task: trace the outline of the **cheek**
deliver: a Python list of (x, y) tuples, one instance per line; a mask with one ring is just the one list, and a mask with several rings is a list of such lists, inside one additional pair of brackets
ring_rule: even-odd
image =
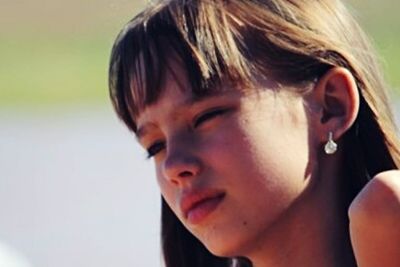
[[(282, 174), (294, 172), (299, 176), (304, 175), (304, 171), (310, 159), (310, 142), (307, 116), (302, 103), (300, 100), (292, 101), (286, 103), (278, 100), (273, 111), (261, 108), (259, 113), (270, 114), (266, 119), (253, 120), (243, 126), (247, 129), (251, 146), (254, 154), (256, 154), (260, 165), (268, 164), (277, 174)], [(260, 114), (258, 117), (262, 117)]]
[(285, 174), (292, 173), (300, 178), (304, 178), (306, 167), (310, 159), (309, 150), (308, 136), (306, 127), (290, 128), (280, 127), (276, 124), (275, 128), (271, 128), (269, 132), (265, 134), (253, 135), (252, 140), (255, 140), (250, 145), (258, 165), (263, 169), (268, 168), (268, 170), (273, 171), (276, 175), (285, 177)]
[[(284, 206), (286, 201), (296, 198), (304, 189), (307, 185), (310, 172), (310, 165), (313, 161), (310, 155), (307, 118), (300, 104), (294, 107), (289, 111), (282, 107), (273, 110), (266, 108), (260, 108), (245, 119), (238, 121), (238, 124), (221, 138), (218, 149), (213, 150), (214, 157), (212, 163), (215, 168), (221, 172), (223, 177), (232, 177), (224, 181), (232, 186), (242, 196), (247, 194), (246, 198), (261, 208), (266, 205), (272, 208), (280, 203)], [(265, 204), (267, 200), (269, 204)]]
[(270, 110), (265, 108), (257, 111), (246, 114), (247, 116), (232, 123), (222, 130), (208, 138), (204, 146), (205, 151), (203, 153), (209, 165), (216, 169), (220, 168), (232, 173), (251, 174), (257, 173), (268, 182), (280, 182), (268, 180), (269, 177), (284, 177), (291, 173), (301, 178), (305, 178), (307, 166), (310, 159), (309, 150), (308, 123), (304, 112), (299, 108), (289, 112), (285, 109), (281, 110)]

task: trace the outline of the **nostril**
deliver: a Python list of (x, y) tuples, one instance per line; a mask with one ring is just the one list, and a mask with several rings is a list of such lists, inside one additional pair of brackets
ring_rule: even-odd
[(186, 177), (192, 176), (193, 174), (189, 171), (184, 171), (180, 173), (179, 176), (183, 178)]

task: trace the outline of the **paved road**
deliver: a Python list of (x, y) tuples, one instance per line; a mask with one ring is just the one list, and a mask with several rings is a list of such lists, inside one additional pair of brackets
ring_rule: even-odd
[(112, 110), (106, 108), (89, 110), (78, 108), (65, 111), (40, 111), (33, 114), (8, 110), (0, 110), (0, 240), (22, 253), (31, 262), (33, 267), (85, 267), (89, 266), (104, 267), (160, 266), (158, 245), (159, 197), (150, 162), (145, 160), (145, 155), (135, 143), (134, 139), (115, 117)]
[(0, 110), (0, 241), (16, 249), (31, 262), (33, 267), (86, 267), (90, 266), (103, 267), (128, 267), (136, 266), (155, 267), (160, 266), (158, 239), (159, 233), (159, 196), (150, 161), (145, 160), (145, 153), (136, 144), (134, 138), (117, 119), (110, 108), (99, 108), (87, 109), (79, 108), (59, 111), (47, 111), (31, 113), (13, 110)]

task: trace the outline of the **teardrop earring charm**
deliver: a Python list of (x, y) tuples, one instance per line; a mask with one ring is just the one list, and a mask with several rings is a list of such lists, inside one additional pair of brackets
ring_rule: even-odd
[(328, 136), (328, 140), (324, 147), (325, 153), (329, 155), (329, 154), (333, 154), (335, 153), (337, 149), (337, 145), (333, 140), (333, 133), (331, 132), (329, 132)]

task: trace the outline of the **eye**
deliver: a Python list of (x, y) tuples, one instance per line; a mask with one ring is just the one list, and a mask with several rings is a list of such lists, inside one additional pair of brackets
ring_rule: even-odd
[(165, 148), (165, 143), (161, 141), (157, 141), (149, 147), (147, 149), (147, 158), (150, 158), (156, 155)]
[(214, 118), (222, 115), (228, 112), (228, 109), (219, 108), (217, 109), (209, 110), (203, 113), (194, 120), (194, 126), (195, 128), (201, 125), (201, 124)]

